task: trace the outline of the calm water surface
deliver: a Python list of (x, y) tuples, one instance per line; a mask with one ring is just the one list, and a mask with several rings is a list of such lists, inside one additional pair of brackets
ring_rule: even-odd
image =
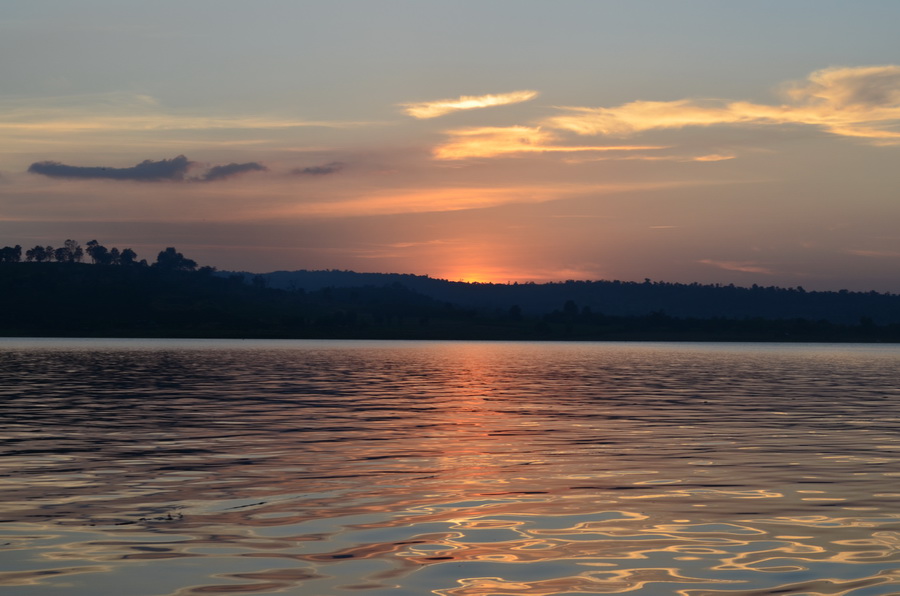
[(666, 595), (833, 594), (864, 596), (900, 593), (900, 346), (809, 345), (123, 340), (3, 340), (0, 347), (0, 593), (19, 596), (132, 596), (249, 594), (396, 596), (583, 595), (618, 593)]

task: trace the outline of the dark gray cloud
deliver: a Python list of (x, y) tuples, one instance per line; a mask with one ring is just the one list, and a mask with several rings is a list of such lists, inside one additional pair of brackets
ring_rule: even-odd
[(325, 175), (335, 173), (341, 170), (345, 167), (345, 163), (336, 161), (327, 164), (302, 168), (296, 168), (290, 172), (295, 175)]
[(72, 166), (52, 161), (34, 162), (29, 168), (28, 172), (55, 178), (104, 179), (146, 181), (183, 180), (186, 173), (192, 164), (183, 154), (171, 159), (165, 159), (157, 161), (146, 160), (132, 167), (125, 168)]
[(206, 182), (218, 181), (252, 171), (268, 171), (265, 166), (257, 162), (233, 163), (212, 167), (200, 176), (187, 178), (186, 174), (195, 164), (182, 154), (172, 159), (165, 159), (157, 161), (147, 160), (129, 168), (72, 166), (52, 161), (35, 162), (29, 167), (28, 172), (56, 178), (105, 179), (119, 180), (156, 181), (167, 180), (171, 181)]
[(262, 164), (255, 162), (250, 162), (241, 164), (235, 163), (212, 167), (201, 177), (197, 180), (206, 181), (214, 181), (229, 178), (243, 173), (255, 171), (267, 171), (268, 169)]

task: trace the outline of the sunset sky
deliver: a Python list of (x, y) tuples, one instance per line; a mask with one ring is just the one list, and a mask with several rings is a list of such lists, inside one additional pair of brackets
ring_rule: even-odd
[(653, 280), (900, 292), (900, 1), (701, 1), (587, 0), (179, 1), (3, 0), (0, 11), (0, 245), (60, 245), (67, 238), (132, 249), (150, 261), (167, 245), (206, 265), (228, 270), (329, 269), (426, 274), (451, 280), (540, 282), (573, 279)]

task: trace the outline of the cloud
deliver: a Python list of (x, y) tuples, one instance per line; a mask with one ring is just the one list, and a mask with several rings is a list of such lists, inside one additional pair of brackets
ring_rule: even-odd
[(732, 154), (706, 154), (702, 155), (696, 156), (690, 158), (686, 158), (687, 161), (709, 162), (724, 161), (735, 159), (736, 156)]
[(35, 162), (28, 168), (28, 172), (56, 178), (130, 180), (141, 181), (183, 180), (185, 174), (192, 164), (183, 154), (171, 159), (165, 159), (157, 161), (146, 160), (132, 167), (120, 168), (98, 166), (94, 167), (73, 166), (51, 161)]
[(388, 248), (409, 248), (425, 246), (445, 245), (461, 241), (460, 240), (450, 241), (446, 239), (433, 239), (435, 240), (430, 240), (414, 242), (398, 242), (385, 244)]
[(317, 127), (343, 129), (362, 127), (380, 123), (364, 121), (307, 120), (298, 118), (269, 115), (222, 114), (201, 114), (168, 109), (150, 96), (113, 93), (65, 97), (14, 99), (0, 98), (0, 134), (34, 134), (47, 133), (51, 134), (96, 132), (100, 133), (259, 129), (283, 129), (307, 127)]
[(555, 135), (538, 127), (513, 126), (509, 127), (481, 127), (447, 131), (452, 140), (435, 148), (433, 154), (436, 159), (445, 160), (454, 160), (478, 157), (492, 157), (504, 155), (527, 153), (607, 151), (628, 151), (665, 149), (660, 146), (636, 146), (626, 145), (604, 146), (569, 146), (552, 144), (557, 140)]
[(537, 96), (539, 92), (528, 90), (500, 94), (491, 94), (479, 96), (461, 96), (456, 99), (446, 99), (434, 101), (400, 104), (404, 109), (405, 113), (415, 118), (424, 119), (438, 117), (456, 111), (498, 106), (524, 102), (532, 99)]
[[(737, 157), (732, 154), (717, 154), (687, 155), (611, 155), (583, 157), (572, 157), (565, 160), (568, 163), (581, 163), (601, 161), (666, 161), (683, 163), (692, 162), (714, 162), (731, 160)], [(637, 147), (637, 149), (649, 149), (646, 147)], [(655, 147), (658, 149), (663, 149), (667, 147)]]
[(132, 167), (121, 168), (101, 166), (73, 166), (51, 161), (35, 162), (28, 168), (28, 172), (54, 178), (83, 179), (99, 179), (145, 181), (151, 182), (169, 180), (167, 181), (210, 182), (225, 179), (244, 173), (254, 171), (268, 171), (265, 166), (256, 162), (234, 163), (212, 167), (199, 177), (188, 178), (184, 176), (190, 168), (196, 164), (187, 159), (183, 154), (173, 158), (156, 161), (146, 160)]
[[(673, 181), (591, 184), (567, 183), (556, 183), (544, 185), (478, 186), (460, 186), (373, 190), (364, 193), (355, 189), (342, 195), (333, 195), (326, 199), (317, 199), (301, 203), (291, 200), (278, 205), (267, 211), (258, 204), (254, 204), (252, 214), (256, 218), (276, 220), (291, 217), (356, 217), (392, 214), (442, 212), (482, 209), (510, 204), (534, 204), (580, 197), (641, 191), (660, 191), (669, 189), (710, 184), (704, 181)], [(293, 197), (294, 188), (289, 186), (289, 191)]]
[(708, 259), (698, 260), (699, 263), (712, 266), (724, 270), (748, 273), (755, 273), (769, 275), (773, 275), (776, 273), (770, 269), (761, 266), (757, 263), (745, 261), (720, 261)]
[(814, 101), (840, 108), (895, 106), (900, 105), (900, 66), (895, 65), (848, 68), (832, 68), (816, 71), (809, 76), (806, 83), (795, 85), (788, 91), (788, 95), (796, 101), (801, 103)]
[(752, 121), (751, 118), (741, 118), (735, 114), (726, 106), (721, 106), (712, 101), (698, 102), (690, 99), (668, 102), (635, 101), (615, 108), (595, 108), (573, 107), (562, 108), (570, 115), (549, 118), (542, 123), (552, 128), (567, 130), (583, 135), (600, 135), (623, 136), (652, 129), (669, 128), (682, 128), (688, 126), (703, 126), (726, 123), (731, 124), (743, 121)]
[(336, 162), (338, 161), (318, 166), (311, 166), (303, 168), (296, 168), (291, 171), (292, 174), (297, 175), (311, 175), (315, 176), (332, 174), (342, 170), (346, 165), (342, 162)]
[(761, 124), (765, 125), (794, 124), (815, 126), (835, 135), (864, 138), (885, 142), (900, 142), (900, 131), (894, 130), (900, 123), (900, 65), (832, 68), (812, 72), (805, 81), (787, 86), (785, 94), (788, 102), (778, 106), (739, 101), (686, 99), (665, 102), (637, 101), (610, 108), (566, 107), (565, 115), (548, 118), (541, 123), (545, 126), (584, 135), (624, 136), (655, 129), (676, 129), (701, 126)]
[[(307, 120), (290, 113), (253, 113), (218, 110), (197, 111), (161, 105), (152, 98), (122, 94), (93, 94), (82, 96), (8, 98), (0, 96), (0, 153), (19, 159), (24, 155), (54, 150), (61, 153), (84, 154), (93, 151), (118, 153), (156, 151), (182, 153), (249, 146), (295, 147), (297, 142), (296, 135), (315, 130), (315, 136), (327, 130), (358, 130), (366, 127), (383, 126), (388, 123), (369, 121)], [(27, 167), (30, 161), (17, 166)]]
[(606, 158), (610, 160), (627, 160), (650, 161), (669, 161), (686, 163), (687, 162), (714, 162), (731, 160), (737, 157), (731, 154), (704, 154), (702, 155), (667, 155), (663, 156), (631, 155), (617, 156)]
[(879, 258), (900, 258), (900, 252), (892, 251), (859, 250), (854, 249), (855, 250), (848, 250), (847, 253), (857, 256)]
[(220, 180), (236, 176), (246, 172), (259, 171), (269, 171), (264, 165), (256, 162), (250, 162), (241, 164), (235, 163), (211, 167), (205, 174), (198, 179), (207, 182)]
[(376, 124), (372, 122), (352, 121), (309, 121), (305, 120), (239, 116), (233, 117), (213, 117), (149, 113), (145, 115), (114, 115), (108, 116), (87, 114), (44, 118), (37, 117), (31, 122), (15, 122), (0, 118), (0, 131), (31, 134), (48, 133), (116, 132), (148, 132), (259, 129), (283, 129), (307, 127), (336, 128), (354, 128)]

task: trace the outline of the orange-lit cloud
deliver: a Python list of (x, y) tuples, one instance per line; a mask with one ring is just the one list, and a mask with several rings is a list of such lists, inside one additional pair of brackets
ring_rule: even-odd
[(651, 129), (668, 128), (680, 128), (688, 126), (701, 126), (717, 124), (731, 124), (742, 121), (752, 122), (753, 118), (741, 117), (730, 110), (728, 106), (721, 106), (712, 101), (700, 102), (693, 100), (680, 100), (669, 102), (636, 101), (614, 108), (600, 108), (570, 107), (562, 108), (570, 114), (547, 119), (544, 124), (553, 128), (569, 130), (582, 135), (599, 135), (622, 136)]
[(558, 145), (553, 143), (557, 140), (555, 135), (538, 127), (512, 126), (510, 127), (481, 127), (447, 131), (452, 140), (435, 148), (433, 154), (436, 159), (445, 160), (455, 160), (480, 157), (493, 157), (513, 154), (558, 152), (621, 151), (654, 150), (667, 148), (660, 146), (634, 146), (630, 145), (600, 146)]
[(667, 155), (663, 156), (655, 155), (625, 155), (609, 157), (606, 159), (615, 160), (661, 161), (688, 162), (714, 162), (731, 160), (737, 157), (731, 154), (703, 154), (701, 155)]
[(485, 208), (514, 203), (523, 204), (561, 200), (588, 194), (606, 194), (639, 190), (659, 189), (690, 184), (681, 182), (663, 182), (659, 183), (592, 184), (565, 184), (488, 187), (451, 187), (402, 190), (393, 189), (381, 191), (365, 192), (354, 191), (352, 195), (340, 198), (334, 197), (326, 201), (318, 201), (287, 206), (279, 205), (274, 212), (266, 214), (260, 206), (255, 207), (256, 217), (306, 216), (337, 217), (454, 211)]
[[(679, 155), (645, 155), (641, 154), (631, 155), (626, 154), (624, 155), (608, 155), (587, 157), (567, 158), (565, 162), (572, 163), (581, 163), (599, 161), (656, 161), (687, 162), (714, 162), (735, 159), (736, 155), (728, 154)], [(635, 149), (664, 149), (667, 147), (635, 147)]]
[(733, 159), (737, 156), (730, 154), (704, 154), (706, 155), (695, 156), (691, 158), (688, 158), (688, 161), (711, 162), (720, 161), (724, 161)]
[(831, 68), (813, 72), (805, 81), (791, 85), (785, 93), (789, 102), (781, 105), (769, 105), (738, 101), (684, 99), (676, 101), (636, 101), (611, 108), (564, 107), (567, 114), (546, 119), (543, 125), (584, 135), (601, 135), (622, 136), (654, 129), (675, 129), (698, 126), (756, 124), (795, 124), (816, 126), (833, 134), (884, 141), (900, 141), (900, 131), (895, 130), (900, 124), (900, 65), (848, 68)]
[(542, 183), (432, 185), (398, 186), (361, 186), (351, 176), (338, 184), (299, 186), (294, 176), (248, 176), (232, 178), (227, 184), (189, 184), (167, 181), (150, 184), (136, 184), (128, 180), (63, 179), (23, 174), (15, 192), (6, 191), (8, 199), (2, 217), (9, 220), (47, 221), (162, 222), (176, 220), (183, 222), (279, 222), (314, 219), (359, 218), (373, 216), (451, 212), (491, 208), (507, 205), (535, 204), (587, 197), (598, 197), (620, 193), (663, 190), (707, 185), (706, 180), (665, 180), (659, 181)]
[(490, 94), (478, 96), (461, 96), (455, 99), (447, 99), (432, 101), (401, 104), (405, 113), (415, 118), (424, 119), (438, 117), (456, 111), (482, 108), (519, 103), (530, 100), (537, 96), (539, 92), (528, 90), (499, 94)]

